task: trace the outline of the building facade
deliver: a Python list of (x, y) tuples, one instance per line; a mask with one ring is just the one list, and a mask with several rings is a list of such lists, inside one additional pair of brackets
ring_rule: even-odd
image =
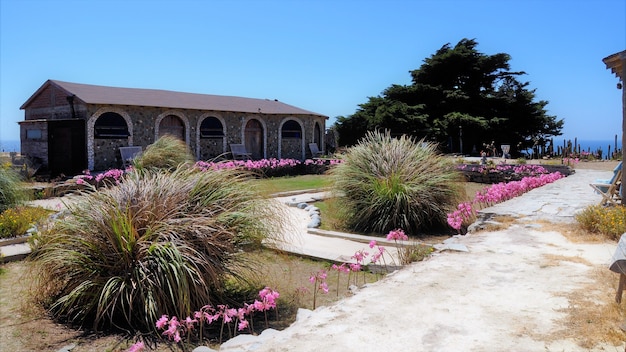
[(20, 122), (20, 134), (22, 155), (38, 163), (53, 176), (77, 174), (86, 169), (97, 171), (121, 167), (119, 147), (140, 146), (144, 149), (165, 134), (170, 134), (184, 141), (198, 160), (210, 160), (229, 157), (229, 144), (244, 144), (253, 159), (274, 158), (291, 158), (301, 160), (311, 157), (308, 143), (317, 143), (320, 148), (324, 148), (324, 133), (327, 116), (305, 110), (274, 100), (199, 94), (147, 89), (107, 87), (48, 80), (21, 107), (25, 112), (25, 120)]

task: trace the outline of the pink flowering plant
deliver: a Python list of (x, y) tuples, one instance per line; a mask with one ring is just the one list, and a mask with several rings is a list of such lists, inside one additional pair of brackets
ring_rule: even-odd
[(268, 328), (268, 319), (267, 312), (273, 310), (278, 314), (277, 301), (280, 296), (279, 292), (267, 287), (259, 291), (259, 298), (250, 304), (245, 304), (237, 308), (222, 304), (216, 306), (206, 305), (183, 320), (175, 316), (162, 315), (155, 324), (158, 331), (162, 331), (161, 334), (171, 341), (179, 343), (184, 350), (184, 342), (189, 343), (193, 340), (203, 341), (204, 336), (203, 333), (213, 324), (220, 324), (219, 329), (219, 343), (221, 343), (226, 329), (229, 339), (243, 332), (254, 333), (253, 323), (255, 313), (264, 313), (265, 327)]
[(564, 177), (561, 173), (556, 172), (548, 174), (542, 174), (536, 177), (523, 177), (520, 181), (502, 182), (485, 188), (481, 191), (477, 192), (475, 197), (472, 201), (461, 203), (458, 205), (456, 210), (448, 214), (447, 220), (449, 225), (460, 233), (470, 224), (476, 219), (477, 210), (514, 198), (533, 189), (553, 182)]
[[(340, 287), (340, 279), (342, 274), (347, 274), (347, 289), (352, 284), (358, 286), (359, 282), (359, 272), (363, 272), (363, 284), (367, 282), (365, 274), (366, 269), (371, 265), (379, 265), (385, 272), (389, 272), (386, 256), (389, 257), (389, 264), (403, 265), (410, 263), (410, 252), (407, 248), (405, 241), (409, 241), (409, 238), (402, 229), (396, 229), (389, 232), (386, 237), (386, 241), (394, 241), (396, 248), (399, 263), (396, 264), (395, 261), (384, 246), (380, 245), (376, 240), (371, 240), (368, 245), (372, 251), (371, 253), (363, 249), (356, 251), (351, 257), (352, 261), (339, 264), (333, 264), (329, 270), (337, 272), (337, 296), (339, 295)], [(309, 281), (313, 286), (313, 310), (316, 306), (317, 292), (324, 294), (329, 294), (329, 287), (327, 281), (329, 273), (325, 270), (321, 270), (310, 275)]]
[(281, 159), (269, 158), (271, 159), (251, 160), (237, 160), (215, 161), (199, 161), (195, 163), (195, 168), (204, 171), (210, 170), (231, 169), (239, 169), (251, 172), (262, 177), (274, 177), (289, 176), (309, 174), (322, 174), (334, 165), (341, 163), (341, 159), (307, 159), (303, 161), (292, 159)]
[(531, 164), (514, 165), (504, 163), (496, 165), (494, 164), (481, 165), (463, 164), (457, 165), (456, 169), (462, 172), (470, 182), (487, 182), (485, 181), (479, 181), (488, 175), (491, 182), (495, 182), (494, 180), (505, 182), (514, 181), (518, 181), (526, 177), (536, 177), (544, 174), (548, 174), (551, 172), (541, 165)]
[(82, 175), (76, 176), (76, 184), (81, 185), (90, 186), (96, 188), (105, 187), (113, 185), (118, 185), (122, 180), (125, 173), (132, 170), (131, 166), (128, 170), (115, 169), (111, 169), (104, 172), (96, 174), (95, 176), (91, 174), (90, 170), (84, 170)]

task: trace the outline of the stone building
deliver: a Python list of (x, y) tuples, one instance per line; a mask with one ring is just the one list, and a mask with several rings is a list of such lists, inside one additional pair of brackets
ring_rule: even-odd
[(38, 162), (53, 176), (61, 174), (70, 175), (79, 173), (83, 170), (103, 170), (121, 167), (119, 147), (130, 146), (140, 146), (144, 149), (162, 135), (171, 134), (184, 141), (198, 160), (211, 160), (217, 157), (229, 157), (230, 144), (244, 144), (253, 159), (272, 158), (292, 158), (302, 160), (310, 157), (309, 143), (317, 143), (320, 148), (324, 148), (324, 133), (327, 116), (305, 110), (274, 100), (187, 93), (160, 90), (110, 87), (47, 80), (21, 107), (25, 112), (25, 119), (19, 123), (22, 155)]

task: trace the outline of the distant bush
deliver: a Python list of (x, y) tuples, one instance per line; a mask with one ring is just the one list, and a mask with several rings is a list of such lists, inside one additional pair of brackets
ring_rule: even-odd
[(575, 218), (582, 228), (587, 231), (600, 234), (612, 240), (618, 240), (623, 233), (626, 233), (626, 206), (618, 206), (606, 207), (598, 205), (588, 207), (576, 215)]
[(403, 228), (407, 233), (415, 235), (422, 231), (446, 225), (447, 211), (453, 208), (460, 198), (462, 177), (455, 169), (451, 161), (436, 152), (436, 146), (422, 141), (417, 142), (409, 137), (392, 138), (389, 133), (370, 132), (356, 145), (347, 150), (342, 162), (330, 171), (334, 179), (335, 191), (343, 196), (337, 198), (338, 208), (342, 210), (342, 216), (348, 228), (362, 232), (386, 233), (397, 228)]
[(186, 166), (170, 172), (155, 169), (127, 173), (119, 184), (82, 195), (77, 204), (69, 206), (70, 214), (59, 221), (46, 233), (40, 235), (33, 256), (35, 267), (34, 277), (38, 279), (37, 294), (54, 318), (83, 326), (91, 324), (93, 329), (120, 328), (143, 331), (155, 331), (155, 322), (164, 314), (181, 318), (192, 314), (193, 310), (208, 304), (217, 305), (227, 300), (225, 293), (234, 280), (239, 280), (238, 269), (244, 265), (238, 253), (241, 249), (256, 246), (280, 233), (281, 215), (276, 205), (259, 197), (245, 180), (248, 176), (237, 170), (225, 170), (202, 172)]
[(26, 198), (26, 194), (22, 186), (19, 174), (7, 167), (0, 166), (0, 213), (23, 202)]
[(1, 213), (0, 214), (0, 238), (10, 238), (25, 235), (28, 230), (34, 225), (36, 225), (46, 218), (51, 212), (40, 207), (28, 207), (18, 206), (20, 207), (10, 208)]
[(145, 151), (133, 160), (134, 167), (138, 169), (162, 169), (171, 171), (177, 168), (179, 165), (194, 162), (194, 158), (185, 142), (182, 141), (170, 135), (166, 135), (161, 137), (153, 144), (147, 147)]

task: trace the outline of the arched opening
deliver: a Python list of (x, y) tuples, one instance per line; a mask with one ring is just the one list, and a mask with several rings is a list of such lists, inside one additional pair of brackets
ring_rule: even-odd
[(177, 116), (173, 115), (168, 115), (162, 119), (159, 125), (159, 138), (165, 135), (170, 135), (183, 141), (185, 141), (185, 130), (183, 121)]
[(281, 135), (283, 139), (298, 139), (302, 138), (302, 130), (300, 125), (297, 121), (293, 120), (288, 120), (283, 124), (282, 128)]
[(281, 134), (280, 154), (282, 158), (301, 159), (304, 157), (302, 148), (303, 144), (303, 133), (301, 124), (295, 120), (287, 120), (282, 124), (280, 132)]
[(313, 142), (317, 144), (320, 150), (321, 150), (324, 148), (323, 143), (322, 133), (320, 125), (318, 122), (315, 122), (314, 128), (313, 141)]
[(244, 135), (245, 135), (245, 141), (244, 141), (247, 152), (251, 153), (253, 159), (260, 159), (264, 158), (263, 147), (264, 143), (263, 136), (263, 127), (260, 121), (255, 119), (251, 119), (246, 123)]
[(118, 139), (127, 138), (129, 135), (128, 127), (126, 122), (122, 116), (114, 112), (106, 112), (99, 116), (95, 122), (94, 127), (94, 138), (99, 139)]
[(224, 126), (222, 122), (218, 117), (210, 116), (201, 120), (198, 131), (198, 141), (197, 139), (198, 157), (201, 160), (210, 160), (220, 156), (224, 153), (224, 139), (225, 135)]
[(214, 117), (206, 117), (202, 122), (200, 126), (200, 138), (208, 138), (223, 137), (224, 135), (223, 126), (221, 122), (218, 118)]

